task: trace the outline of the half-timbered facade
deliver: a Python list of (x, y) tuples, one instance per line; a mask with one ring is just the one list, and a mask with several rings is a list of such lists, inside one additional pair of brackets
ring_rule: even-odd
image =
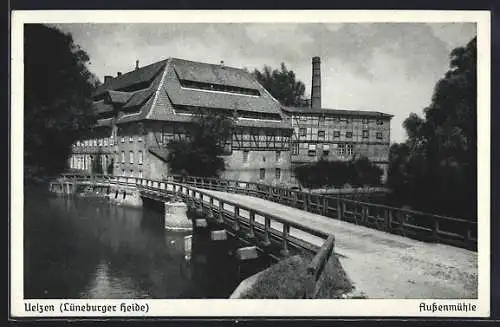
[(189, 126), (195, 113), (202, 108), (214, 113), (222, 113), (234, 118), (235, 126), (232, 138), (225, 143), (226, 152), (225, 159), (227, 166), (224, 178), (271, 183), (279, 183), (290, 180), (290, 141), (292, 133), (290, 122), (282, 111), (280, 105), (247, 71), (230, 67), (189, 61), (175, 58), (170, 58), (115, 77), (105, 77), (105, 82), (93, 94), (94, 106), (99, 116), (98, 123), (85, 139), (75, 142), (69, 164), (74, 169), (91, 171), (97, 160), (105, 173), (150, 178), (166, 178), (169, 174), (166, 161), (168, 141), (189, 136)]
[(386, 180), (387, 176), (390, 141), (390, 121), (393, 116), (384, 113), (368, 111), (358, 111), (323, 109), (314, 109), (307, 107), (305, 108), (283, 108), (290, 118), (293, 130), (291, 149), (291, 161), (293, 165), (316, 162), (321, 159), (332, 161), (347, 161), (357, 156), (365, 156), (383, 170), (382, 180)]
[(154, 178), (165, 178), (170, 174), (166, 162), (168, 141), (189, 137), (189, 128), (194, 114), (201, 108), (213, 113), (224, 114), (233, 118), (235, 125), (232, 137), (225, 143), (226, 178), (269, 183), (293, 182), (293, 165), (315, 162), (321, 158), (329, 160), (349, 160), (356, 155), (364, 155), (383, 169), (385, 180), (387, 173), (390, 138), (390, 122), (392, 115), (371, 111), (333, 110), (321, 108), (320, 57), (313, 57), (313, 76), (311, 100), (306, 107), (284, 107), (275, 99), (245, 70), (230, 67), (171, 58), (125, 73), (114, 77), (105, 76), (104, 84), (97, 88), (93, 94), (94, 106), (99, 118), (97, 124), (87, 136), (74, 144), (69, 164), (72, 169), (91, 171), (97, 160), (105, 173), (130, 176)]

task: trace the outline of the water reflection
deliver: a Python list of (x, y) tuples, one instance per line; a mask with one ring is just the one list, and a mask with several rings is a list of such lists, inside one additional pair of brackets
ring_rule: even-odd
[[(227, 279), (224, 273), (232, 269), (225, 269), (225, 259), (218, 259), (217, 266), (197, 263), (187, 263), (184, 258), (184, 234), (165, 231), (163, 224), (163, 213), (153, 210), (129, 208), (108, 204), (104, 199), (72, 198), (51, 195), (40, 189), (26, 188), (25, 192), (24, 239), (25, 245), (24, 258), (25, 298), (174, 298), (227, 297), (234, 287), (234, 283)], [(199, 243), (199, 250), (204, 251), (203, 243)]]

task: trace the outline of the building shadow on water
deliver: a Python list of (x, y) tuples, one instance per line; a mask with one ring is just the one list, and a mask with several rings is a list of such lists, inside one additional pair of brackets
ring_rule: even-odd
[(162, 299), (175, 298), (227, 298), (242, 278), (242, 266), (236, 262), (234, 251), (239, 246), (237, 241), (231, 238), (222, 242), (209, 241), (208, 233), (193, 234), (191, 260), (185, 260), (184, 238), (191, 234), (165, 230), (163, 204), (141, 208), (133, 208), (111, 204), (101, 198), (83, 198), (52, 195), (45, 191), (25, 192), (24, 219), (24, 294), (26, 299), (45, 298), (84, 298), (97, 299), (154, 298)]

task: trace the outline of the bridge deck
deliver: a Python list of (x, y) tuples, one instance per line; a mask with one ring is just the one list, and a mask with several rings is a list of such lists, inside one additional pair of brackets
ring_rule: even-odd
[[(468, 298), (477, 298), (477, 253), (469, 250), (441, 244), (423, 242), (345, 222), (329, 218), (251, 196), (208, 190), (204, 191), (220, 197), (265, 211), (293, 221), (307, 222), (309, 226), (320, 229), (336, 236), (335, 251), (340, 257), (341, 264), (357, 288), (371, 298), (422, 298), (426, 299), (453, 298), (459, 299)], [(322, 240), (296, 230), (291, 230), (291, 235), (320, 246)], [(280, 229), (279, 224), (273, 223), (270, 227)]]

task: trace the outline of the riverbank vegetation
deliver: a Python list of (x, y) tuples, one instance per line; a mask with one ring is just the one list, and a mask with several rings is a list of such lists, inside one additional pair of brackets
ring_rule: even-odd
[(380, 186), (381, 182), (382, 170), (374, 164), (370, 162), (368, 158), (364, 157), (356, 157), (349, 161), (329, 161), (321, 159), (317, 162), (310, 164), (298, 166), (294, 168), (294, 172), (297, 179), (302, 186), (309, 188), (335, 187), (339, 188), (348, 184), (353, 187), (370, 186)]
[(392, 190), (396, 201), (410, 206), (418, 210), (475, 220), (477, 215), (477, 94), (476, 62), (477, 60), (476, 37), (465, 46), (454, 49), (451, 53), (450, 67), (443, 78), (437, 82), (430, 106), (425, 108), (423, 118), (413, 113), (403, 122), (408, 137), (405, 142), (391, 145), (389, 158), (388, 185)]
[[(299, 299), (304, 297), (306, 290), (308, 278), (307, 273), (307, 267), (312, 259), (311, 254), (303, 253), (278, 262), (262, 272), (258, 277), (257, 282), (241, 295), (241, 298), (252, 299)], [(331, 263), (326, 265), (324, 272), (325, 276), (320, 289), (319, 298), (343, 298), (345, 295), (353, 290), (353, 286), (348, 278), (337, 257), (330, 258)]]
[(98, 79), (86, 68), (90, 61), (88, 54), (75, 43), (71, 35), (62, 32), (55, 28), (39, 24), (26, 24), (24, 28), (24, 163), (25, 178), (30, 179), (42, 176), (56, 175), (65, 169), (73, 142), (78, 139), (82, 130), (89, 128), (94, 124), (95, 120), (91, 105), (91, 93), (94, 87), (99, 84)]

